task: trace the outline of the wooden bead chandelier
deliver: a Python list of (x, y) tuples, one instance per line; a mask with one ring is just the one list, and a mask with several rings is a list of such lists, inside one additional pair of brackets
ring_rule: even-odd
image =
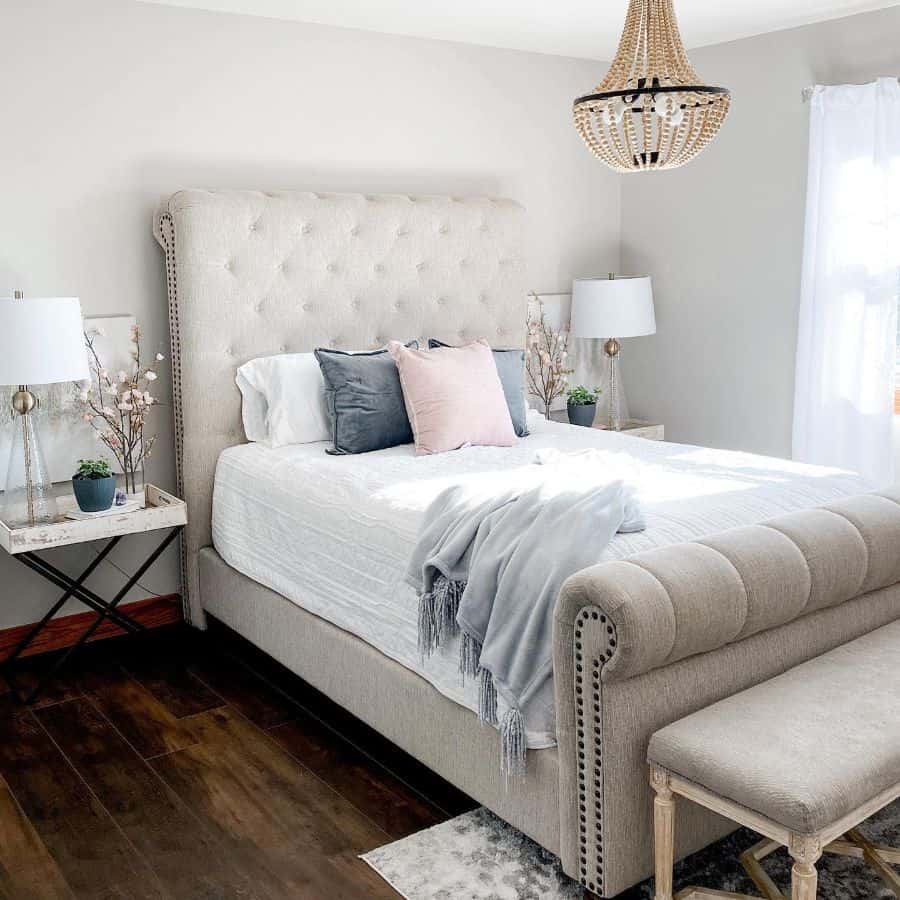
[(593, 93), (577, 98), (573, 104), (576, 127), (590, 150), (615, 171), (628, 172), (675, 168), (686, 164), (702, 151), (716, 136), (728, 112), (731, 97), (727, 89), (702, 85), (685, 52), (678, 28), (671, 0), (630, 0), (625, 26), (615, 58), (606, 76)]

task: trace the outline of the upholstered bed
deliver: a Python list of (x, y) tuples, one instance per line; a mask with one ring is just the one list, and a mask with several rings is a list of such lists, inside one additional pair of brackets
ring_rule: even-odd
[[(234, 370), (253, 356), (325, 347), (376, 348), (390, 338), (437, 338), (451, 342), (485, 336), (498, 345), (517, 345), (523, 336), (525, 293), (521, 238), (525, 214), (516, 204), (503, 200), (327, 194), (182, 191), (163, 203), (153, 228), (165, 251), (172, 335), (179, 487), (190, 508), (183, 555), (186, 617), (200, 628), (207, 612), (232, 627), (446, 778), (560, 856), (567, 872), (604, 897), (613, 896), (651, 873), (650, 801), (644, 761), (649, 734), (665, 724), (900, 616), (900, 494), (859, 494), (859, 481), (834, 473), (760, 467), (753, 457), (732, 460), (733, 492), (748, 491), (743, 515), (709, 520), (730, 530), (676, 544), (663, 540), (634, 546), (637, 557), (621, 552), (570, 578), (557, 600), (554, 627), (555, 745), (529, 752), (527, 778), (510, 788), (500, 776), (497, 738), (450, 690), (440, 690), (398, 654), (377, 650), (378, 641), (293, 587), (265, 562), (265, 542), (257, 542), (247, 563), (240, 554), (240, 521), (252, 513), (222, 487), (217, 491), (216, 550), (213, 544), (213, 485), (218, 461), (234, 485), (252, 476), (252, 448), (245, 448)], [(684, 803), (677, 832), (681, 854), (700, 848), (734, 826)], [(704, 451), (658, 448), (703, 478), (717, 465)]]

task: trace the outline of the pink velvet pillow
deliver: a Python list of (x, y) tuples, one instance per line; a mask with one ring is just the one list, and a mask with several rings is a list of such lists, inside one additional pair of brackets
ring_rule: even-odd
[(430, 350), (411, 349), (394, 340), (387, 347), (397, 364), (407, 412), (412, 428), (417, 454), (439, 453), (459, 448), (467, 444), (505, 446), (514, 445), (516, 437), (491, 348), (485, 340), (480, 340), (458, 347), (440, 347)]

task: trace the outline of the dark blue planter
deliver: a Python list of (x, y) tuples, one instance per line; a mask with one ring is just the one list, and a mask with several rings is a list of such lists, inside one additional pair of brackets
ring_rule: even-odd
[(112, 506), (116, 489), (116, 476), (100, 479), (78, 478), (72, 478), (73, 489), (79, 508), (84, 512), (99, 512), (107, 510)]
[(567, 411), (569, 424), (587, 427), (592, 427), (596, 412), (596, 404), (581, 405), (567, 404)]

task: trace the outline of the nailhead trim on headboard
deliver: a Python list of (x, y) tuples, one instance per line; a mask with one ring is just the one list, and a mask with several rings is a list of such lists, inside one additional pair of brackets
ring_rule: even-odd
[[(181, 352), (179, 318), (177, 299), (177, 272), (175, 264), (175, 235), (174, 220), (170, 214), (165, 213), (159, 217), (157, 225), (157, 236), (164, 249), (165, 258), (170, 336), (171, 371), (174, 413), (176, 464), (176, 491), (179, 497), (184, 497), (184, 486), (182, 470), (183, 448), (183, 428), (181, 394)], [(187, 591), (187, 575), (186, 564), (187, 556), (184, 532), (179, 539), (183, 614), (186, 621), (192, 622), (192, 612)]]

